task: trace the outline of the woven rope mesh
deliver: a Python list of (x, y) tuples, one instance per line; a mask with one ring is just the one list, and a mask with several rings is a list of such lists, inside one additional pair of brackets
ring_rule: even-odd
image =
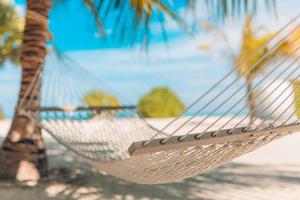
[[(210, 89), (189, 106), (185, 112), (168, 123), (163, 128), (158, 130), (147, 124), (145, 120), (139, 116), (137, 110), (122, 97), (117, 103), (112, 97), (119, 96), (89, 72), (70, 59), (54, 55), (48, 60), (42, 72), (38, 73), (36, 79), (42, 81), (41, 100), (39, 108), (32, 107), (30, 98), (22, 108), (26, 115), (35, 120), (39, 125), (53, 136), (57, 141), (84, 158), (91, 162), (100, 169), (114, 176), (133, 182), (145, 184), (154, 184), (178, 181), (212, 169), (285, 135), (289, 132), (272, 132), (290, 124), (299, 127), (297, 102), (300, 95), (296, 96), (298, 89), (294, 86), (294, 82), (300, 79), (300, 47), (299, 36), (293, 38), (293, 47), (289, 51), (289, 55), (277, 61), (271, 66), (266, 66), (263, 72), (254, 79), (252, 83), (255, 91), (255, 110), (249, 110), (247, 103), (247, 83), (242, 76), (237, 76), (234, 70), (226, 75)], [(259, 51), (260, 52), (267, 48), (271, 51), (280, 47), (299, 27), (298, 15), (275, 35), (273, 39), (264, 45)], [(223, 139), (210, 144), (202, 145), (192, 142), (180, 147), (175, 145), (182, 143), (191, 135), (197, 140), (202, 141), (202, 137), (207, 137), (207, 132), (212, 142), (220, 135), (224, 129), (228, 129), (227, 134)], [(128, 149), (141, 141), (143, 145), (135, 150), (145, 150), (143, 154), (130, 155)], [(258, 133), (267, 129), (269, 134), (265, 135), (254, 134), (239, 138), (232, 141), (231, 138), (247, 132)], [(169, 148), (158, 148), (154, 151), (146, 151), (152, 148), (155, 143)], [(35, 88), (34, 81), (30, 90), (31, 93), (38, 92), (39, 88)], [(249, 124), (249, 119), (253, 113), (256, 117), (253, 122)], [(181, 117), (188, 112), (193, 113), (186, 117)], [(261, 56), (260, 60), (269, 55), (266, 53)], [(256, 66), (259, 62), (250, 66), (248, 70)], [(168, 143), (175, 140), (175, 144)], [(246, 130), (239, 132), (234, 130)], [(89, 99), (85, 98), (89, 94)], [(248, 74), (247, 70), (243, 73)]]
[(85, 157), (93, 159), (107, 161), (124, 159), (129, 158), (128, 147), (135, 141), (139, 141), (146, 140), (157, 132), (152, 129), (141, 119), (137, 117), (131, 117), (129, 118), (94, 118), (82, 120), (74, 120), (70, 119), (64, 120), (44, 120), (41, 122), (43, 127), (50, 132), (53, 132), (55, 137), (58, 141), (77, 153)]
[(142, 184), (156, 184), (174, 182), (187, 178), (192, 177), (215, 168), (239, 156), (254, 150), (282, 136), (283, 135), (272, 135), (268, 136), (265, 136), (233, 142), (226, 142), (218, 144), (201, 146), (195, 146), (158, 152), (156, 153), (151, 153), (135, 156), (125, 160), (109, 162), (109, 163), (90, 161), (91, 163), (108, 173), (125, 180)]
[[(128, 148), (133, 142), (137, 141), (146, 140), (152, 137), (157, 131), (149, 126), (144, 119), (140, 118), (134, 106), (126, 104), (126, 99), (119, 97), (118, 102), (112, 101), (113, 96), (116, 96), (112, 90), (106, 86), (78, 64), (69, 58), (63, 58), (53, 53), (48, 56), (48, 58), (42, 74), (38, 78), (42, 80), (42, 84), (40, 108), (31, 107), (31, 99), (24, 106), (29, 114), (39, 125), (53, 136), (57, 141), (65, 146), (69, 149), (87, 158), (104, 161), (119, 160), (129, 158)], [(32, 85), (32, 92), (36, 92), (34, 82)], [(88, 105), (89, 101), (93, 104)]]

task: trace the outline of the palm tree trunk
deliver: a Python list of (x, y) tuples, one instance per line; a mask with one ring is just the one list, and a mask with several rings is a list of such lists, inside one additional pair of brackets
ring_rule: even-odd
[(246, 82), (247, 87), (247, 91), (246, 91), (248, 95), (247, 98), (247, 104), (249, 109), (251, 113), (250, 112), (250, 117), (249, 126), (255, 125), (252, 123), (254, 123), (256, 115), (255, 110), (255, 95), (252, 89), (252, 81), (251, 79), (247, 79)]
[[(3, 178), (17, 179), (19, 181), (37, 181), (47, 173), (47, 158), (43, 139), (41, 135), (41, 131), (31, 119), (23, 115), (16, 110), (14, 119), (8, 134), (1, 147), (0, 152), (0, 176)], [(37, 89), (34, 94), (32, 91), (26, 92), (30, 89), (30, 84), (34, 78), (37, 71), (41, 71), (46, 53), (46, 44), (48, 33), (48, 14), (51, 7), (51, 0), (27, 0), (27, 5), (26, 20), (23, 38), (23, 42), (21, 59), (22, 69), (22, 78), (19, 96), (18, 106), (20, 106), (20, 100), (23, 99), (24, 104), (30, 100), (32, 101), (32, 106), (39, 106), (40, 102), (40, 81), (37, 82)]]

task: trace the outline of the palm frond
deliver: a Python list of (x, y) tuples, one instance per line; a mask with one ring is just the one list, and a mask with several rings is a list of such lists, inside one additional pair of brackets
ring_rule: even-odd
[[(151, 29), (150, 22), (152, 22), (154, 15), (161, 25), (161, 30), (164, 39), (167, 39), (166, 34), (166, 30), (164, 26), (167, 16), (177, 22), (179, 26), (188, 33), (192, 32), (187, 22), (179, 16), (178, 11), (182, 8), (186, 8), (193, 9), (193, 12), (201, 12), (198, 5), (204, 6), (207, 11), (208, 17), (214, 18), (218, 20), (223, 20), (227, 17), (239, 17), (242, 15), (255, 15), (257, 11), (258, 6), (264, 5), (267, 11), (272, 13), (276, 13), (276, 0), (264, 0), (264, 3), (258, 4), (262, 1), (256, 0), (204, 0), (200, 1), (192, 0), (185, 0), (185, 4), (177, 6), (175, 1), (161, 0), (84, 0), (85, 5), (88, 7), (95, 19), (95, 22), (102, 37), (105, 33), (105, 29), (111, 29), (114, 40), (118, 39), (121, 42), (129, 38), (129, 40), (134, 42), (138, 41), (148, 45)], [(174, 4), (176, 6), (170, 6)]]
[(230, 17), (237, 18), (242, 16), (243, 15), (254, 15), (257, 13), (258, 9), (262, 7), (263, 6), (266, 11), (271, 13), (275, 15), (276, 16), (277, 15), (276, 6), (276, 0), (266, 0), (262, 1), (256, 0), (204, 0), (200, 1), (192, 0), (186, 0), (188, 6), (186, 7), (191, 7), (198, 12), (200, 11), (199, 7), (203, 7), (207, 10), (208, 17), (218, 20), (222, 21), (228, 17)]
[[(102, 36), (104, 35), (106, 29), (111, 29), (113, 33), (112, 32), (113, 39), (121, 41), (132, 41), (129, 43), (140, 42), (146, 46), (149, 42), (149, 38), (151, 33), (151, 29), (150, 24), (154, 16), (155, 16), (159, 24), (164, 25), (167, 16), (177, 22), (180, 27), (187, 32), (191, 33), (188, 24), (181, 18), (176, 14), (175, 8), (171, 9), (169, 4), (163, 1), (159, 0), (84, 0), (85, 5), (88, 7), (95, 19), (96, 24), (99, 29)], [(166, 30), (162, 25), (161, 27), (161, 31), (164, 39), (166, 39)]]
[[(247, 80), (251, 80), (258, 74), (263, 71), (267, 63), (271, 62), (275, 58), (281, 54), (281, 46), (271, 50), (269, 47), (260, 48), (265, 45), (275, 34), (271, 32), (266, 34), (262, 36), (257, 36), (256, 33), (257, 31), (253, 29), (251, 22), (251, 18), (252, 17), (248, 16), (244, 27), (244, 31), (239, 56), (235, 59), (236, 64), (235, 66), (237, 71), (240, 75), (244, 74)], [(252, 52), (256, 52), (256, 53), (248, 59)], [(247, 69), (254, 65), (250, 71)], [(247, 57), (247, 61), (243, 62)], [(262, 49), (257, 52), (258, 49)], [(245, 74), (246, 70), (248, 73)]]
[(92, 2), (91, 0), (84, 0), (84, 2), (86, 5), (91, 11), (95, 19), (95, 21), (99, 31), (99, 35), (102, 36), (104, 36), (104, 29), (103, 25), (102, 20), (99, 19), (98, 13), (99, 11), (98, 12), (98, 7), (95, 7)]
[[(282, 53), (287, 56), (292, 55), (296, 48), (300, 46), (300, 42), (299, 37), (300, 39), (300, 25), (299, 25), (292, 34), (288, 36), (288, 37), (282, 44), (279, 48)], [(295, 55), (293, 56), (298, 56), (299, 54), (299, 53)]]

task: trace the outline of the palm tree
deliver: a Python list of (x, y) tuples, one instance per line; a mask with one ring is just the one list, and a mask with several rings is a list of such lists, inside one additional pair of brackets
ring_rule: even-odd
[[(271, 33), (268, 33), (262, 36), (256, 36), (258, 31), (253, 29), (251, 23), (252, 17), (248, 16), (245, 23), (244, 27), (243, 36), (240, 49), (239, 54), (235, 59), (235, 65), (236, 70), (240, 76), (244, 77), (246, 82), (247, 102), (250, 113), (250, 118), (249, 125), (253, 125), (253, 123), (256, 117), (255, 110), (255, 93), (253, 90), (253, 81), (256, 76), (264, 70), (268, 63), (269, 63), (277, 57), (283, 53), (281, 52), (282, 46), (280, 45), (276, 48), (271, 50), (267, 46), (261, 49), (261, 47), (265, 45), (271, 38), (275, 34)], [(248, 60), (249, 54), (251, 56)], [(254, 55), (251, 53), (256, 52)]]
[[(287, 48), (287, 46), (292, 47), (292, 42), (295, 38), (290, 38), (290, 43), (287, 41), (283, 42), (283, 44), (271, 50), (267, 46), (261, 49), (274, 35), (273, 33), (268, 33), (264, 35), (260, 36), (256, 35), (261, 27), (256, 29), (252, 28), (252, 17), (248, 16), (246, 19), (243, 30), (242, 42), (237, 56), (229, 44), (228, 37), (223, 31), (214, 26), (210, 24), (202, 24), (202, 27), (209, 31), (215, 31), (225, 43), (226, 49), (226, 53), (228, 53), (234, 64), (236, 71), (239, 76), (244, 78), (246, 82), (247, 102), (248, 107), (250, 111), (250, 115), (249, 126), (253, 125), (253, 123), (256, 117), (255, 110), (255, 93), (253, 90), (253, 81), (255, 77), (259, 74), (263, 72), (268, 63), (272, 61), (276, 58), (282, 55), (287, 55), (292, 48)], [(201, 50), (205, 50), (206, 46), (202, 44), (197, 47)], [(253, 52), (257, 52), (254, 55)], [(296, 35), (293, 36), (296, 37)]]
[[(47, 169), (47, 162), (44, 144), (40, 128), (35, 125), (29, 118), (21, 114), (16, 110), (15, 116), (8, 134), (1, 147), (0, 156), (0, 169), (1, 175), (10, 178), (17, 179), (21, 181), (34, 180), (38, 180), (41, 176), (46, 175)], [(45, 0), (41, 1), (37, 0), (27, 0), (27, 8), (20, 60), (22, 67), (22, 75), (21, 86), (18, 99), (25, 98), (25, 101), (33, 97), (30, 95), (34, 95), (34, 105), (39, 106), (40, 94), (29, 94), (28, 96), (24, 96), (32, 79), (37, 72), (42, 67), (46, 54), (46, 43), (48, 35), (48, 14), (51, 7), (51, 0)]]
[[(34, 122), (24, 115), (16, 109), (15, 116), (8, 134), (0, 149), (0, 175), (20, 181), (36, 181), (47, 174), (47, 161), (45, 148), (40, 128)], [(33, 93), (25, 93), (28, 89), (31, 82), (34, 78), (35, 74), (42, 69), (44, 60), (46, 55), (46, 42), (49, 38), (48, 25), (48, 21), (49, 11), (51, 7), (51, 0), (27, 0), (26, 17), (22, 45), (22, 49), (20, 59), (22, 67), (22, 78), (19, 96), (19, 100), (24, 98), (26, 102), (29, 99), (34, 99), (34, 105), (39, 107), (40, 99), (40, 91)], [(142, 29), (143, 34), (139, 41), (148, 45), (149, 27), (152, 15), (158, 12), (164, 12), (179, 23), (180, 26), (188, 30), (186, 23), (180, 18), (161, 0), (83, 0), (95, 18), (96, 24), (99, 28), (101, 36), (105, 34), (103, 21), (98, 13), (105, 12), (104, 15), (113, 11), (117, 16), (115, 28), (119, 30), (121, 38), (126, 36), (125, 33), (135, 39), (134, 34)], [(222, 16), (230, 15), (234, 16), (237, 11), (244, 10), (246, 13), (250, 3), (248, 1), (232, 0), (218, 1), (220, 0), (202, 1), (208, 8), (222, 9)], [(120, 23), (119, 17), (122, 17), (131, 20), (130, 25)], [(193, 4), (197, 1), (187, 0), (188, 6)], [(123, 16), (124, 9), (128, 9), (127, 16)], [(38, 89), (41, 83), (37, 82)], [(254, 1), (254, 6), (258, 2)]]

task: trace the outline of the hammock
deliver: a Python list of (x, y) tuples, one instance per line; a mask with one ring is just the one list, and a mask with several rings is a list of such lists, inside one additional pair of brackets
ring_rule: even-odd
[[(19, 112), (31, 118), (42, 128), (51, 134), (57, 141), (65, 146), (70, 150), (83, 157), (101, 170), (116, 177), (132, 182), (143, 184), (156, 184), (174, 182), (203, 173), (286, 135), (300, 130), (300, 124), (297, 117), (298, 109), (295, 105), (299, 100), (293, 85), (290, 81), (299, 79), (300, 75), (298, 34), (294, 39), (293, 50), (289, 49), (289, 55), (279, 60), (274, 65), (266, 66), (264, 72), (253, 80), (253, 88), (256, 92), (255, 103), (256, 107), (255, 111), (248, 111), (246, 102), (247, 94), (245, 90), (246, 82), (232, 70), (187, 108), (184, 113), (172, 120), (161, 129), (157, 129), (149, 125), (138, 113), (136, 107), (125, 103), (126, 99), (122, 99), (122, 105), (111, 105), (107, 97), (103, 99), (104, 93), (91, 93), (91, 91), (113, 91), (107, 87), (92, 74), (72, 60), (65, 57), (61, 59), (57, 57), (50, 59), (42, 71), (38, 71), (28, 90), (28, 95), (24, 95), (20, 102)], [(244, 63), (267, 47), (271, 50), (277, 48), (299, 29), (299, 14), (276, 33), (265, 45), (254, 52), (240, 64)], [(88, 105), (84, 96), (90, 92), (90, 98), (97, 102), (101, 102), (101, 106), (97, 105)], [(243, 73), (246, 74), (268, 55), (264, 53), (259, 60)], [(33, 97), (41, 88), (41, 94), (40, 107)], [(249, 125), (249, 116), (255, 112), (257, 117), (251, 125)], [(221, 116), (212, 118), (219, 111), (223, 113)], [(188, 117), (183, 117), (187, 112), (194, 114)], [(207, 113), (205, 117), (199, 117), (202, 113)]]

